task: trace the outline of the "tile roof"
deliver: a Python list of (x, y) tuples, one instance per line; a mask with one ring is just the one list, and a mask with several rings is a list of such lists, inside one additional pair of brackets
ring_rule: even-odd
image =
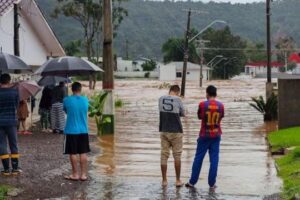
[(0, 0), (0, 16), (2, 16), (12, 8), (14, 3), (19, 3), (20, 0)]

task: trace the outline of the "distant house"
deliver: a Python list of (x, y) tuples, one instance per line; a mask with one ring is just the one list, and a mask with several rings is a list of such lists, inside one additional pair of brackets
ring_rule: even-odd
[[(267, 74), (267, 62), (263, 61), (261, 62), (251, 62), (246, 64), (245, 67), (245, 74), (250, 75), (254, 77), (258, 75), (263, 75)], [(284, 66), (284, 64), (282, 63), (276, 62), (272, 62), (271, 64), (272, 68), (271, 69), (271, 73), (278, 73), (280, 72), (279, 68)]]
[(289, 60), (288, 58), (289, 62), (293, 62), (296, 63), (296, 68), (291, 72), (294, 74), (300, 74), (300, 53), (292, 53), (289, 58)]
[[(14, 54), (14, 46), (15, 48), (14, 36), (17, 30), (19, 37), (19, 48), (20, 56), (25, 62), (33, 67), (38, 67), (51, 57), (55, 57), (64, 56), (65, 54), (64, 50), (57, 38), (45, 19), (41, 11), (38, 7), (34, 0), (0, 0), (0, 47), (3, 52), (11, 54)], [(17, 21), (18, 21), (19, 27), (18, 29), (13, 28)], [(14, 16), (18, 16), (16, 21)], [(15, 8), (13, 7), (18, 8), (17, 13)]]
[[(164, 81), (172, 81), (183, 78), (182, 77), (183, 66), (183, 62), (172, 62), (165, 65), (161, 65), (159, 69), (159, 80)], [(187, 65), (187, 77), (186, 75), (187, 80), (196, 81), (196, 80), (200, 80), (200, 66), (201, 65), (188, 62)], [(209, 69), (207, 66), (203, 66), (203, 73), (202, 71), (203, 76), (203, 80), (208, 80), (209, 76)]]

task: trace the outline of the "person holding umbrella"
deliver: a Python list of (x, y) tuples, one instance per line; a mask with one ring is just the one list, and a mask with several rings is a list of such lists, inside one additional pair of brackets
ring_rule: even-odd
[(65, 114), (63, 110), (63, 98), (67, 96), (65, 84), (64, 82), (60, 82), (59, 85), (54, 88), (52, 92), (52, 97), (51, 116), (51, 124), (53, 132), (54, 133), (58, 133), (62, 134), (64, 129), (65, 123)]
[[(1, 174), (7, 176), (12, 174), (17, 176), (20, 172), (19, 167), (19, 155), (17, 141), (17, 111), (19, 100), (18, 90), (14, 88), (11, 83), (11, 78), (9, 74), (2, 74), (0, 77), (0, 84), (1, 82), (0, 91), (0, 157), (4, 168), (1, 172)], [(9, 153), (7, 147), (8, 146), (7, 141), (9, 142), (10, 154)], [(12, 171), (10, 171), (10, 160), (12, 167)]]

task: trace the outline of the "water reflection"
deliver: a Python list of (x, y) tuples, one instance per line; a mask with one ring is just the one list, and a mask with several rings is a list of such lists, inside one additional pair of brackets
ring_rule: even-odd
[[(169, 181), (169, 186), (162, 189), (160, 185), (161, 178), (160, 169), (160, 142), (158, 130), (158, 118), (157, 99), (162, 95), (167, 93), (167, 89), (157, 89), (161, 83), (154, 81), (123, 81), (117, 82), (116, 92), (119, 97), (128, 103), (125, 108), (117, 112), (116, 132), (114, 136), (103, 136), (99, 138), (99, 145), (102, 153), (96, 158), (95, 167), (92, 175), (94, 180), (89, 189), (89, 199), (125, 199), (236, 199), (260, 199), (265, 195), (276, 193), (280, 190), (281, 182), (277, 177), (273, 159), (269, 156), (266, 140), (266, 133), (276, 129), (276, 123), (263, 124), (263, 117), (249, 106), (251, 97), (264, 95), (265, 81), (255, 80), (255, 82), (247, 81), (216, 81), (209, 84), (215, 84), (219, 89), (219, 99), (225, 103), (225, 117), (223, 123), (224, 134), (222, 139), (217, 193), (208, 193), (207, 180), (209, 159), (205, 159), (197, 189), (191, 190), (185, 188), (175, 189), (175, 178), (172, 159), (170, 159), (168, 171)], [(196, 116), (197, 109), (199, 101), (205, 97), (205, 88), (199, 89), (196, 83), (188, 82), (186, 97), (183, 101), (189, 112), (187, 117), (183, 119), (184, 132), (184, 149), (182, 157), (182, 180), (187, 181), (190, 175), (200, 124)]]

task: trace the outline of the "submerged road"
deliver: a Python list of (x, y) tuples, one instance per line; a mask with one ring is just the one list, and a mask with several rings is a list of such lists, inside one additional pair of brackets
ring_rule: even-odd
[[(88, 199), (183, 199), (227, 199), (231, 200), (238, 199), (262, 199), (266, 196), (280, 192), (281, 180), (277, 177), (273, 159), (270, 156), (265, 138), (268, 131), (275, 128), (263, 123), (263, 118), (259, 113), (249, 106), (250, 98), (264, 94), (265, 80), (254, 80), (214, 81), (209, 83), (218, 87), (218, 99), (225, 104), (225, 117), (222, 123), (223, 133), (221, 145), (220, 163), (217, 182), (218, 187), (215, 194), (209, 194), (207, 180), (209, 161), (207, 155), (204, 162), (200, 178), (195, 190), (190, 190), (185, 188), (175, 189), (175, 176), (173, 164), (173, 158), (170, 158), (168, 169), (169, 185), (165, 190), (161, 186), (160, 159), (160, 136), (158, 130), (159, 115), (158, 110), (158, 98), (162, 95), (169, 93), (167, 89), (157, 89), (162, 82), (156, 81), (116, 81), (116, 95), (128, 104), (117, 112), (116, 132), (115, 136), (103, 136), (99, 138), (100, 155), (94, 159), (94, 169), (91, 175), (93, 179), (89, 185), (88, 192)], [(199, 101), (205, 99), (205, 88), (207, 84), (200, 90), (197, 82), (187, 82), (186, 97), (183, 101), (188, 111), (188, 116), (182, 119), (184, 130), (184, 149), (182, 157), (182, 179), (185, 182), (189, 180), (200, 124), (196, 114)]]

